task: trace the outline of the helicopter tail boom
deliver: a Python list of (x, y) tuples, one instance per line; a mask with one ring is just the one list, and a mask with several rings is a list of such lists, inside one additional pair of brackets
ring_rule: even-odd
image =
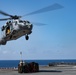
[(6, 45), (6, 41), (4, 39), (0, 39), (0, 45)]

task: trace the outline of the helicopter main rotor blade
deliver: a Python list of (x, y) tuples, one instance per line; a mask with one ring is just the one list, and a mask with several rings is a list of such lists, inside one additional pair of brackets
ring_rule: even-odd
[(9, 17), (13, 16), (5, 12), (0, 10), (0, 14), (7, 16), (11, 16)]
[(5, 19), (0, 19), (0, 21), (11, 20), (13, 18), (3, 18)]
[(55, 10), (63, 8), (63, 6), (57, 3), (54, 4), (46, 7), (33, 12), (29, 13), (25, 15), (22, 16), (25, 16), (32, 15), (42, 13)]

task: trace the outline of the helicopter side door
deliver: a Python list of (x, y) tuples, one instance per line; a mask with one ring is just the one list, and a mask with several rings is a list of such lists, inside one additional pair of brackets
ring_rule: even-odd
[(10, 22), (6, 24), (6, 28), (5, 32), (6, 36), (10, 34), (11, 32), (11, 26), (12, 26), (11, 22)]

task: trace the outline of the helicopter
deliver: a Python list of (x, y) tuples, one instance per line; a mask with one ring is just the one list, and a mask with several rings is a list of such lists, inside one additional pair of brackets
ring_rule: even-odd
[(9, 18), (6, 18), (0, 19), (0, 21), (4, 21), (9, 20), (5, 23), (6, 24), (2, 26), (1, 29), (1, 30), (3, 33), (2, 37), (0, 39), (0, 45), (6, 45), (7, 41), (15, 40), (25, 35), (25, 39), (28, 40), (29, 39), (29, 35), (32, 33), (33, 25), (30, 21), (25, 20), (21, 20), (22, 17), (32, 15), (41, 13), (55, 10), (63, 8), (63, 6), (57, 3), (54, 3), (54, 4), (43, 8), (33, 12), (23, 15), (24, 16), (11, 15), (1, 10), (0, 9), (0, 14), (4, 15), (5, 16), (9, 16)]

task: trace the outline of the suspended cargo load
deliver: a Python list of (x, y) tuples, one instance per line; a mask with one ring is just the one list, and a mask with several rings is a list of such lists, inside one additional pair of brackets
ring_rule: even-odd
[(39, 64), (34, 62), (29, 63), (21, 62), (18, 64), (18, 73), (30, 73), (35, 72), (39, 72)]

